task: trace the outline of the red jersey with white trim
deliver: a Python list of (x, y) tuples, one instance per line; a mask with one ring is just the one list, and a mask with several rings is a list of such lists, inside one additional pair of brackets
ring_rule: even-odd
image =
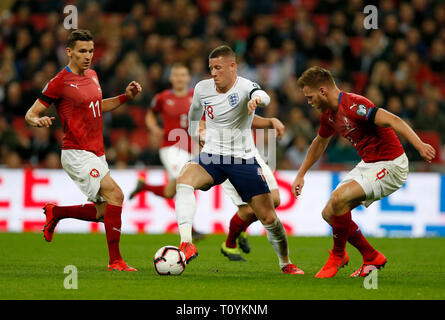
[(328, 109), (321, 116), (320, 120), (321, 124), (318, 133), (320, 136), (326, 138), (331, 136), (336, 132), (349, 140), (356, 149), (364, 162), (371, 163), (381, 161), (393, 160), (403, 154), (404, 150), (396, 134), (392, 128), (388, 127), (382, 127), (375, 125), (373, 113), (376, 111), (373, 103), (365, 97), (351, 93), (341, 92), (339, 99), (339, 108), (335, 111)]
[(58, 73), (54, 78), (50, 80), (43, 90), (39, 98), (40, 102), (49, 107), (53, 102), (63, 127), (64, 135), (62, 149), (73, 149), (89, 151), (100, 157), (104, 154), (103, 131), (102, 104), (102, 92), (96, 72), (90, 69), (86, 70), (83, 76), (78, 75), (74, 73), (66, 66), (63, 70)]
[(193, 98), (193, 90), (189, 90), (185, 96), (179, 97), (174, 94), (173, 90), (168, 89), (161, 92), (154, 97), (151, 104), (151, 107), (153, 111), (160, 114), (163, 122), (164, 132), (162, 147), (166, 147), (174, 145), (191, 153), (192, 140), (188, 133), (188, 114)]

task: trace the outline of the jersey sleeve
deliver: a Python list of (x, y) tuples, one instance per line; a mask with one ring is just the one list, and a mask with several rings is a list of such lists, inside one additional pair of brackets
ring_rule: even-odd
[(150, 109), (154, 111), (155, 112), (162, 112), (162, 95), (160, 94), (156, 94), (153, 98), (150, 105)]
[(335, 133), (335, 129), (331, 126), (329, 125), (328, 120), (329, 122), (328, 117), (326, 114), (322, 114), (322, 115), (320, 118), (320, 127), (317, 134), (323, 138), (327, 138), (331, 136)]
[(378, 108), (368, 99), (364, 97), (360, 96), (359, 98), (355, 100), (352, 106), (346, 108), (346, 111), (348, 118), (352, 119), (358, 122), (369, 122), (374, 123), (375, 114)]
[(63, 81), (60, 76), (56, 76), (48, 82), (42, 91), (38, 99), (41, 103), (47, 107), (48, 107), (54, 102), (59, 99), (63, 91)]

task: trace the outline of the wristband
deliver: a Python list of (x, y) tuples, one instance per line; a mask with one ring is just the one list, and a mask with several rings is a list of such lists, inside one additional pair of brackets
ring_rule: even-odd
[(123, 104), (127, 102), (128, 100), (127, 96), (125, 95), (127, 94), (122, 94), (118, 96), (118, 97), (120, 104)]

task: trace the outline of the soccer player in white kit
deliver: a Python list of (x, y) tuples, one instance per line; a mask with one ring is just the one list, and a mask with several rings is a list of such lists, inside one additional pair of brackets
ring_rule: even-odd
[(258, 218), (264, 226), (269, 240), (277, 254), (282, 272), (290, 274), (305, 274), (290, 261), (286, 232), (275, 212), (270, 192), (260, 166), (255, 158), (255, 147), (251, 131), (251, 127), (255, 109), (259, 106), (267, 106), (270, 101), (270, 97), (254, 83), (237, 75), (237, 66), (234, 51), (226, 45), (215, 48), (209, 55), (209, 65), (212, 78), (207, 80), (200, 81), (195, 87), (193, 100), (189, 113), (189, 132), (192, 137), (197, 137), (199, 124), (204, 111), (206, 118), (206, 129), (205, 144), (199, 156), (184, 166), (177, 180), (177, 189), (175, 209), (181, 240), (181, 250), (185, 253), (187, 264), (199, 254), (192, 242), (192, 225), (196, 207), (195, 189), (206, 190), (229, 179), (243, 200), (251, 206)]

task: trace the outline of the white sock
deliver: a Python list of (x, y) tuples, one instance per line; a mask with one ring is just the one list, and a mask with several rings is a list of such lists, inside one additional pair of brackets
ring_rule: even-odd
[(193, 187), (189, 185), (183, 184), (177, 184), (176, 189), (176, 193), (175, 212), (179, 230), (181, 242), (192, 242), (192, 226), (195, 213), (196, 209), (196, 200)]
[(272, 246), (277, 254), (279, 260), (280, 268), (282, 268), (287, 265), (291, 263), (289, 258), (289, 254), (287, 236), (284, 228), (282, 224), (278, 218), (271, 224), (269, 225), (264, 225), (265, 229), (266, 229), (267, 237)]

